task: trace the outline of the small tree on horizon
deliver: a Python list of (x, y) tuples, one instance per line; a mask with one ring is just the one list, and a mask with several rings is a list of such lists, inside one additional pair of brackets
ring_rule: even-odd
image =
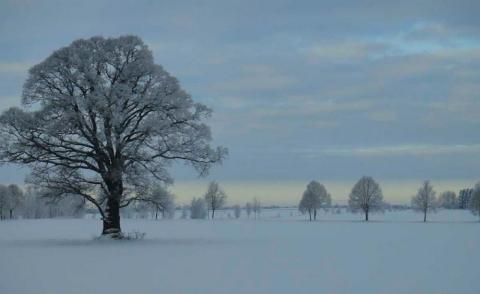
[(208, 213), (207, 210), (205, 200), (201, 198), (193, 198), (190, 209), (190, 218), (193, 219), (204, 219), (206, 218)]
[(354, 186), (350, 194), (348, 203), (351, 211), (356, 212), (360, 210), (365, 213), (365, 221), (369, 220), (369, 212), (383, 211), (383, 196), (382, 191), (378, 183), (371, 177), (363, 176)]
[(9, 204), (9, 191), (7, 187), (1, 184), (0, 185), (0, 220), (3, 220), (5, 217), (5, 213), (4, 215), (5, 210), (8, 210)]
[(155, 213), (155, 219), (158, 219), (158, 212), (162, 212), (162, 218), (172, 218), (175, 210), (175, 198), (173, 194), (169, 192), (166, 188), (161, 185), (157, 183), (152, 186), (149, 190), (145, 197), (140, 199), (149, 204), (149, 206), (153, 208)]
[(480, 220), (480, 182), (477, 182), (473, 190), (473, 192), (469, 202), (469, 208), (472, 213), (479, 216), (479, 222)]
[(222, 208), (225, 204), (227, 196), (226, 194), (217, 182), (213, 181), (211, 182), (210, 182), (206, 193), (204, 197), (205, 201), (207, 205), (207, 209), (212, 211), (211, 218), (214, 219), (215, 213), (215, 211)]
[(254, 198), (252, 205), (252, 210), (254, 214), (255, 219), (257, 219), (259, 216), (261, 212), (261, 205), (260, 201), (256, 198)]
[(442, 193), (441, 193), (439, 198), (438, 201), (438, 205), (443, 208), (448, 209), (453, 209), (458, 208), (458, 200), (455, 192), (451, 191), (446, 191)]
[(234, 215), (236, 219), (240, 218), (241, 214), (241, 209), (240, 205), (236, 205), (233, 207), (234, 213)]
[(331, 204), (331, 197), (323, 185), (316, 181), (311, 181), (308, 185), (302, 196), (301, 200), (299, 204), (299, 209), (303, 214), (308, 212), (310, 221), (312, 221), (312, 213), (313, 215), (313, 220), (316, 220), (317, 210), (323, 207), (324, 208)]
[(11, 184), (7, 187), (8, 191), (8, 199), (7, 203), (9, 215), (9, 218), (12, 219), (14, 218), (14, 214), (13, 216), (14, 211), (21, 207), (21, 206), (24, 201), (24, 194), (21, 188), (15, 184)]
[(416, 195), (412, 197), (411, 204), (412, 208), (416, 211), (422, 212), (424, 215), (423, 222), (427, 222), (427, 213), (431, 211), (435, 211), (437, 204), (435, 194), (433, 187), (427, 179), (419, 189)]
[(252, 205), (249, 201), (248, 203), (246, 203), (245, 207), (247, 215), (247, 216), (249, 219), (252, 212)]

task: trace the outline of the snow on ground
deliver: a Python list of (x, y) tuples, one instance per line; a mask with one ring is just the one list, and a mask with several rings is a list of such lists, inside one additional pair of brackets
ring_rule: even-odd
[(480, 293), (478, 281), (478, 265), (480, 261), (480, 222), (466, 211), (443, 211), (431, 216), (432, 223), (421, 223), (422, 216), (409, 211), (391, 212), (374, 216), (372, 222), (361, 222), (362, 215), (342, 214), (321, 214), (318, 222), (308, 222), (293, 209), (263, 210), (261, 219), (228, 219), (228, 212), (220, 213), (219, 220), (145, 220), (135, 219), (123, 220), (123, 231), (139, 231), (148, 233), (144, 240), (127, 241), (93, 240), (99, 234), (101, 223), (94, 219), (13, 220), (0, 222), (0, 293), (16, 294), (135, 293)]

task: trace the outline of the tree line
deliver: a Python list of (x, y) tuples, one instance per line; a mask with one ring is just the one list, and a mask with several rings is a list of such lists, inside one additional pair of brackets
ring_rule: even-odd
[[(8, 218), (42, 218), (65, 217), (83, 217), (86, 212), (91, 210), (83, 198), (73, 195), (60, 198), (49, 190), (27, 185), (24, 191), (16, 184), (6, 185), (0, 185), (0, 220)], [(122, 209), (122, 214), (127, 217), (134, 215), (138, 217), (173, 218), (177, 209), (181, 209), (181, 218), (204, 219), (208, 217), (214, 220), (216, 211), (226, 208), (227, 194), (217, 181), (213, 181), (208, 184), (207, 189), (203, 197), (193, 198), (189, 206), (178, 207), (175, 203), (175, 196), (165, 186), (158, 183), (146, 188), (145, 194), (136, 196), (137, 200), (131, 207)], [(363, 176), (353, 187), (348, 198), (348, 207), (350, 211), (363, 213), (367, 222), (370, 214), (384, 211), (389, 206), (384, 200), (382, 190), (379, 184), (371, 177)], [(428, 213), (433, 212), (438, 208), (452, 209), (459, 208), (459, 200), (453, 191), (445, 191), (437, 198), (436, 193), (430, 181), (424, 181), (416, 194), (411, 199), (410, 208), (423, 214), (423, 221), (426, 222)], [(298, 207), (300, 213), (308, 215), (310, 221), (316, 221), (318, 210), (332, 208), (332, 199), (325, 186), (317, 181), (311, 181), (307, 186), (301, 197)], [(474, 215), (480, 215), (480, 181), (474, 187), (468, 201), (468, 207)], [(258, 218), (262, 209), (262, 204), (255, 198), (243, 207), (248, 217)], [(240, 218), (242, 208), (239, 204), (231, 207), (233, 215), (228, 217)]]
[(23, 218), (28, 219), (63, 217), (83, 217), (86, 210), (86, 203), (82, 198), (74, 197), (50, 198), (47, 191), (31, 186), (26, 186), (23, 191), (18, 185), (12, 184), (8, 186), (0, 184), (0, 220), (7, 219)]
[[(348, 206), (352, 212), (363, 212), (365, 217), (365, 221), (368, 221), (370, 213), (380, 212), (384, 210), (386, 205), (380, 185), (372, 178), (372, 177), (362, 176), (353, 187), (348, 197)], [(434, 211), (439, 207), (448, 209), (459, 208), (459, 204), (455, 193), (451, 191), (443, 192), (437, 200), (436, 194), (430, 181), (424, 181), (422, 185), (411, 199), (411, 208), (414, 210), (423, 214), (423, 221), (427, 222), (427, 214)], [(331, 196), (327, 191), (325, 186), (316, 181), (311, 181), (308, 185), (302, 196), (298, 206), (300, 211), (304, 214), (308, 213), (310, 221), (316, 220), (317, 210), (331, 206)], [(470, 199), (468, 199), (468, 207), (474, 215), (480, 215), (480, 182), (478, 182), (473, 189)]]

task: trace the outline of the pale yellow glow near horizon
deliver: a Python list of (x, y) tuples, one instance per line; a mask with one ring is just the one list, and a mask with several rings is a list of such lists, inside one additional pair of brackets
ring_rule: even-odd
[[(241, 204), (242, 205), (250, 201), (255, 197), (261, 201), (264, 205), (296, 205), (307, 185), (309, 181), (224, 181), (226, 182), (218, 182), (228, 195), (227, 205)], [(394, 204), (408, 204), (411, 198), (422, 184), (421, 180), (401, 180), (397, 181), (389, 180), (379, 181), (382, 189), (385, 201)], [(197, 180), (199, 181), (177, 181), (170, 189), (176, 196), (177, 203), (184, 204), (189, 203), (193, 197), (203, 197), (208, 185), (208, 181)], [(324, 184), (328, 191), (332, 196), (332, 203), (346, 204), (351, 189), (356, 181), (318, 181)], [(468, 188), (474, 186), (475, 180), (432, 180), (431, 182), (438, 196), (441, 192), (449, 190), (458, 193), (460, 189)]]

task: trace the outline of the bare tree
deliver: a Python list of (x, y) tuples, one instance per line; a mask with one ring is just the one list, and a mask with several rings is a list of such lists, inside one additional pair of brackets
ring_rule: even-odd
[(190, 217), (193, 219), (205, 219), (207, 216), (207, 209), (206, 204), (204, 199), (200, 198), (197, 199), (195, 198), (194, 197), (191, 203), (191, 210)]
[(480, 218), (480, 182), (478, 182), (475, 186), (473, 190), (473, 192), (469, 202), (469, 208), (474, 215), (478, 215)]
[(146, 202), (149, 206), (153, 208), (155, 213), (155, 219), (158, 219), (158, 212), (162, 212), (162, 218), (169, 217), (167, 218), (172, 218), (175, 210), (175, 204), (174, 195), (171, 193), (164, 187), (158, 183), (152, 186), (148, 192), (144, 197), (138, 197), (142, 202)]
[(43, 218), (66, 217), (73, 217), (80, 218), (84, 215), (86, 207), (85, 199), (77, 195), (73, 196), (56, 197), (52, 197), (49, 193), (48, 189), (39, 189), (38, 187), (27, 185), (25, 189), (25, 193), (23, 194), (22, 213), (23, 211), (22, 218)]
[(27, 165), (33, 169), (29, 182), (49, 189), (57, 195), (80, 195), (97, 208), (103, 219), (103, 234), (121, 238), (120, 216), (119, 209), (137, 200), (137, 196), (142, 194), (152, 178), (164, 182), (172, 181), (166, 168), (174, 161), (182, 161), (192, 166), (202, 175), (206, 175), (212, 164), (221, 162), (228, 151), (223, 147), (212, 149), (209, 144), (211, 140), (210, 128), (202, 121), (212, 113), (206, 106), (195, 102), (180, 86), (177, 80), (153, 61), (152, 53), (139, 37), (124, 36), (117, 38), (96, 37), (74, 41), (71, 45), (58, 50), (42, 62), (30, 69), (28, 78), (24, 86), (22, 108), (11, 108), (0, 116), (0, 160)]
[(206, 193), (204, 197), (207, 204), (207, 208), (212, 211), (211, 218), (214, 219), (215, 211), (221, 208), (222, 208), (226, 201), (227, 195), (219, 185), (217, 182), (213, 181), (211, 182), (210, 182)]
[(14, 210), (18, 209), (22, 204), (24, 200), (24, 195), (22, 190), (17, 185), (13, 184), (12, 184), (7, 187), (8, 189), (8, 200), (7, 202), (9, 214), (9, 218), (12, 219)]
[(37, 187), (27, 185), (25, 191), (24, 197), (23, 212), (23, 218), (44, 218), (49, 217), (49, 209), (46, 198), (41, 197), (42, 194)]
[(435, 210), (437, 204), (436, 201), (435, 192), (432, 186), (429, 181), (424, 181), (423, 185), (418, 191), (416, 195), (412, 197), (411, 204), (413, 209), (417, 211), (423, 212), (424, 216), (423, 222), (427, 222), (427, 213), (430, 211)]
[(252, 204), (250, 203), (246, 203), (245, 209), (246, 209), (247, 216), (249, 219), (252, 212)]
[(188, 215), (188, 207), (187, 205), (183, 205), (182, 207), (181, 214), (181, 219), (187, 219)]
[(304, 192), (302, 196), (301, 200), (299, 204), (299, 210), (303, 213), (308, 212), (310, 220), (311, 222), (313, 213), (313, 219), (316, 220), (317, 210), (323, 207), (324, 208), (331, 204), (331, 197), (323, 185), (316, 181), (312, 181), (307, 185), (307, 189)]
[(261, 210), (261, 205), (260, 201), (256, 198), (254, 198), (252, 205), (252, 210), (254, 214), (255, 219), (256, 219), (260, 216)]
[(370, 212), (383, 211), (383, 196), (382, 191), (378, 183), (371, 177), (363, 176), (354, 186), (349, 196), (349, 201), (348, 203), (351, 211), (355, 212), (359, 210), (363, 211), (365, 214), (365, 220), (368, 221)]
[(446, 191), (442, 193), (441, 194), (438, 200), (438, 202), (439, 206), (448, 209), (453, 209), (458, 208), (458, 201), (455, 192), (451, 191)]
[(237, 219), (240, 218), (241, 214), (241, 209), (240, 205), (236, 205), (233, 207), (235, 219), (236, 217)]
[(3, 220), (5, 217), (5, 211), (8, 210), (9, 204), (9, 191), (7, 187), (1, 184), (0, 185), (0, 220)]

